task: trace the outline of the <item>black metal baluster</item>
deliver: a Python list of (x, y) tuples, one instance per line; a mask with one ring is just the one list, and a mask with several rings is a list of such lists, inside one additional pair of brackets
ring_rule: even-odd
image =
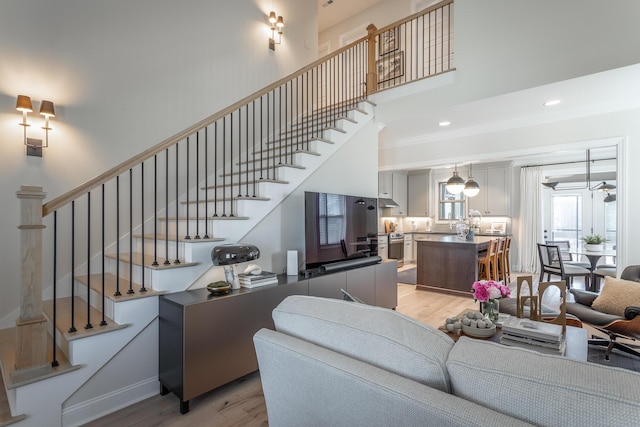
[(218, 204), (217, 193), (218, 195), (217, 179), (218, 153), (218, 122), (216, 121), (214, 125), (214, 184), (214, 213), (213, 217), (217, 217), (218, 208)]
[(91, 267), (90, 269), (91, 261), (91, 254), (90, 250), (91, 246), (91, 192), (88, 192), (87, 195), (87, 299), (86, 303), (87, 315), (87, 322), (84, 327), (86, 329), (92, 329), (93, 327), (91, 323)]
[(234, 139), (233, 136), (234, 135), (233, 130), (233, 112), (231, 112), (230, 117), (230, 126), (229, 124), (230, 132), (230, 138), (229, 142), (230, 152), (229, 160), (230, 170), (229, 178), (230, 182), (229, 189), (229, 195), (230, 217), (234, 217), (233, 194), (233, 144)]
[(53, 291), (53, 314), (52, 353), (52, 359), (51, 366), (54, 367), (60, 366), (57, 360), (57, 340), (56, 336), (57, 312), (57, 210), (54, 211), (53, 224), (53, 281), (52, 285)]
[[(238, 139), (237, 137), (238, 142), (238, 159), (241, 160), (242, 156), (242, 113), (242, 108), (238, 108)], [(241, 190), (242, 192), (241, 186), (242, 188), (241, 178), (242, 180), (242, 174), (240, 170), (240, 166), (239, 165), (238, 176), (238, 189), (237, 198), (242, 197)], [(233, 163), (233, 156), (231, 159), (231, 166), (233, 170), (234, 161)]]
[(154, 195), (154, 221), (153, 254), (153, 259), (152, 266), (158, 266), (159, 264), (157, 260), (157, 253), (158, 243), (157, 239), (158, 233), (158, 207), (157, 198), (158, 194), (157, 173), (158, 169), (157, 160), (157, 153), (154, 157), (154, 189), (153, 187)]
[[(165, 265), (170, 265), (169, 256), (169, 195), (169, 151), (168, 147), (165, 151), (165, 234), (164, 238), (165, 242), (165, 259), (163, 263)], [(177, 224), (177, 217), (176, 220), (176, 233), (178, 233)], [(177, 144), (176, 145), (176, 152), (177, 150)]]
[[(189, 215), (190, 211), (189, 200), (189, 179), (190, 167), (189, 163), (190, 141), (188, 136), (186, 142), (186, 160), (185, 158), (186, 166), (186, 216), (185, 220), (186, 228), (185, 240), (191, 240), (191, 237), (189, 233)], [(179, 195), (177, 190), (178, 188), (178, 176), (179, 166), (177, 156), (178, 158), (177, 149), (176, 152), (176, 211), (177, 213)], [(178, 241), (176, 239), (176, 250), (177, 252)], [(177, 239), (177, 232), (176, 237)], [(176, 259), (177, 261), (177, 254)]]
[(102, 247), (101, 256), (101, 281), (102, 317), (100, 322), (100, 326), (104, 326), (107, 324), (106, 320), (105, 309), (105, 305), (106, 295), (105, 291), (106, 283), (105, 284), (106, 279), (105, 274), (106, 274), (105, 261), (105, 198), (105, 184), (103, 183), (101, 187), (102, 188), (101, 195), (101, 243)]
[[(251, 165), (253, 176), (253, 198), (257, 197), (256, 169), (255, 154), (256, 146), (255, 142), (256, 136), (256, 104), (255, 99), (252, 102), (252, 113), (253, 117), (252, 122), (252, 149), (253, 151), (251, 155)], [(249, 154), (247, 153), (248, 161), (249, 159)], [(249, 163), (246, 164), (249, 166)]]
[[(179, 252), (179, 178), (179, 143), (176, 143), (175, 174), (175, 213), (176, 217), (175, 222), (175, 239), (176, 255), (174, 260), (174, 264), (180, 264), (178, 250)], [(188, 164), (187, 166), (187, 192), (186, 215), (185, 223), (186, 229), (186, 234), (184, 238), (186, 240), (190, 240), (190, 236), (188, 234), (189, 224), (188, 217), (189, 213), (188, 186)], [(187, 137), (186, 146), (186, 160), (188, 163), (189, 141), (189, 137)], [(169, 237), (168, 235), (166, 240), (167, 248), (167, 260), (169, 255)]]
[(199, 193), (199, 174), (200, 156), (199, 152), (200, 148), (199, 135), (199, 130), (196, 133), (196, 161), (195, 159), (196, 168), (196, 216), (195, 214), (196, 220), (196, 234), (194, 239), (199, 240), (201, 239), (199, 229), (200, 231), (199, 204), (200, 206)]
[(205, 232), (204, 239), (209, 239), (210, 237), (208, 233), (209, 231), (209, 225), (208, 206), (209, 202), (208, 193), (209, 188), (208, 187), (208, 163), (209, 159), (208, 150), (208, 125), (205, 129), (205, 152), (204, 173), (205, 181), (204, 185), (205, 189), (205, 198), (204, 196), (205, 204), (205, 216), (204, 214), (205, 222)]
[(263, 120), (264, 116), (264, 112), (263, 103), (264, 95), (262, 95), (260, 99), (260, 178), (258, 179), (263, 180), (264, 178), (263, 174), (264, 168), (264, 141), (263, 137), (264, 125)]
[(141, 286), (139, 292), (143, 293), (147, 291), (145, 284), (145, 248), (146, 240), (144, 232), (145, 214), (144, 216), (145, 211), (144, 206), (145, 206), (144, 189), (145, 191), (144, 180), (144, 160), (141, 164), (141, 224), (141, 256), (142, 260), (140, 269), (141, 273)]
[(249, 197), (249, 183), (250, 179), (249, 177), (250, 173), (248, 159), (249, 161), (249, 104), (245, 104), (245, 153), (247, 160), (245, 174), (246, 180), (245, 193), (245, 197)]
[(113, 296), (121, 296), (120, 287), (120, 183), (119, 185), (120, 178), (119, 174), (116, 178), (116, 290)]
[[(131, 167), (129, 170), (129, 237), (129, 288), (126, 293), (130, 295), (135, 293), (133, 289), (133, 268), (134, 262), (133, 255), (134, 257), (133, 240), (133, 172)], [(140, 262), (144, 265), (144, 259)]]
[(75, 199), (71, 203), (71, 272), (70, 276), (71, 288), (71, 324), (68, 330), (69, 334), (70, 333), (78, 332), (75, 326), (75, 286), (74, 282), (75, 268)]
[(223, 117), (222, 138), (222, 166), (223, 170), (222, 179), (222, 211), (223, 209), (222, 217), (226, 217), (226, 204), (227, 206), (226, 199), (226, 147), (227, 149), (226, 140), (226, 120), (227, 116)]

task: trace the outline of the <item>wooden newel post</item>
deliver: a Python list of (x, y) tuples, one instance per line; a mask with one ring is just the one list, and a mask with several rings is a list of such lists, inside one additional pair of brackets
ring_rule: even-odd
[(371, 95), (377, 91), (377, 83), (376, 52), (376, 38), (375, 33), (377, 32), (377, 28), (374, 24), (370, 24), (367, 26), (368, 38), (367, 42), (368, 50), (368, 55), (367, 72), (366, 81), (367, 95)]
[(52, 369), (47, 360), (47, 321), (43, 314), (42, 299), (42, 229), (46, 226), (42, 225), (42, 201), (46, 196), (41, 187), (33, 186), (22, 186), (16, 194), (21, 204), (21, 217), (20, 234), (22, 279), (20, 309), (20, 316), (16, 321), (17, 330), (16, 361), (16, 370), (13, 374), (13, 380), (18, 381), (36, 375), (43, 375)]

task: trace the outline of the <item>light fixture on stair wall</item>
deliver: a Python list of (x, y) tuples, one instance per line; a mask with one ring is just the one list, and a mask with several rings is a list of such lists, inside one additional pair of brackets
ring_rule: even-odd
[(42, 157), (42, 148), (48, 147), (48, 134), (51, 129), (49, 121), (51, 117), (55, 117), (55, 110), (53, 102), (45, 100), (41, 101), (39, 114), (45, 117), (45, 125), (41, 128), (45, 130), (45, 140), (44, 145), (42, 139), (30, 138), (27, 137), (27, 129), (30, 125), (27, 119), (28, 113), (33, 112), (32, 102), (29, 96), (23, 95), (18, 95), (16, 105), (16, 110), (22, 112), (22, 121), (18, 124), (23, 127), (23, 142), (27, 149), (27, 155), (30, 156)]
[(457, 166), (455, 164), (453, 175), (448, 180), (446, 184), (446, 189), (449, 193), (454, 194), (458, 194), (463, 191), (465, 185), (465, 181), (458, 175)]
[[(281, 44), (284, 24), (283, 17), (278, 15), (276, 18), (276, 13), (273, 11), (271, 11), (268, 19), (270, 26), (271, 32), (271, 36), (269, 40), (269, 47), (271, 50), (275, 50), (275, 44)], [(277, 34), (277, 40), (275, 39)]]
[(467, 180), (465, 183), (463, 191), (464, 193), (467, 197), (473, 197), (477, 195), (479, 193), (480, 189), (479, 184), (473, 179), (472, 172), (472, 166), (470, 162), (469, 167), (469, 175)]

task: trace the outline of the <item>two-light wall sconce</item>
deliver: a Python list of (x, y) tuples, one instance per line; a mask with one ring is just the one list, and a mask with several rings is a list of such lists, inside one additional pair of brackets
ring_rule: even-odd
[(45, 130), (45, 141), (44, 145), (42, 139), (28, 138), (27, 135), (27, 129), (30, 125), (27, 120), (27, 114), (33, 111), (31, 100), (29, 96), (22, 95), (18, 95), (16, 105), (16, 110), (22, 112), (23, 118), (19, 125), (24, 127), (24, 144), (27, 149), (27, 156), (33, 156), (42, 157), (42, 147), (48, 147), (48, 132), (52, 129), (49, 124), (50, 117), (55, 117), (54, 103), (46, 100), (41, 101), (39, 114), (45, 116), (45, 125), (41, 128)]
[[(275, 44), (281, 44), (284, 24), (283, 17), (278, 15), (276, 18), (276, 13), (273, 11), (271, 11), (268, 20), (270, 25), (271, 33), (271, 37), (269, 40), (269, 47), (271, 50), (275, 50)], [(276, 42), (276, 34), (278, 38)]]

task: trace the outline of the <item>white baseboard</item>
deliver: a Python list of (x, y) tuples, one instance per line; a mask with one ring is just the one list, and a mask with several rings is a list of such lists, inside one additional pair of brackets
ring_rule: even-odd
[(62, 419), (63, 419), (62, 426), (80, 426), (114, 412), (156, 395), (160, 393), (160, 385), (157, 376), (126, 387), (75, 405), (63, 408)]

